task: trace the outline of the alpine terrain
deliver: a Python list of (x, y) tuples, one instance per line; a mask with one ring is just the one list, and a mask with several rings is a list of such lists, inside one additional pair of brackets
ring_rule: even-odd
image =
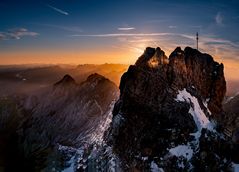
[[(235, 131), (239, 124), (233, 126), (230, 133), (226, 132), (228, 130), (225, 123), (228, 118), (229, 114), (224, 112), (222, 108), (222, 104), (226, 91), (226, 84), (223, 69), (223, 64), (216, 63), (210, 55), (201, 53), (198, 50), (187, 47), (183, 50), (178, 47), (171, 54), (168, 59), (160, 48), (147, 48), (142, 56), (138, 58), (135, 64), (130, 66), (127, 72), (122, 75), (120, 86), (120, 98), (115, 104), (113, 111), (113, 119), (107, 137), (108, 144), (112, 146), (113, 152), (121, 159), (121, 166), (124, 171), (221, 171), (233, 171), (237, 167), (239, 151), (238, 132)], [(233, 141), (231, 134), (234, 134)]]

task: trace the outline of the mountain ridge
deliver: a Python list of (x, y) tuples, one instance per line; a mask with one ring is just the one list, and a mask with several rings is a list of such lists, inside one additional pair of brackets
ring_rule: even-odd
[[(160, 48), (153, 48), (147, 47), (143, 55), (138, 58), (135, 64), (130, 66), (127, 72), (122, 75), (120, 85), (120, 98), (114, 105), (112, 123), (107, 134), (108, 144), (112, 146), (114, 151), (121, 159), (125, 170), (131, 170), (136, 169), (140, 171), (148, 167), (146, 162), (151, 163), (156, 163), (158, 167), (167, 170), (175, 169), (180, 170), (200, 169), (203, 171), (211, 170), (216, 167), (206, 162), (212, 162), (224, 169), (230, 168), (227, 164), (217, 159), (218, 154), (226, 159), (226, 162), (230, 162), (227, 152), (223, 147), (224, 143), (223, 139), (218, 136), (223, 133), (216, 131), (224, 119), (226, 114), (223, 111), (222, 104), (226, 91), (226, 83), (223, 71), (223, 64), (216, 63), (210, 55), (202, 53), (195, 49), (187, 47), (183, 50), (178, 46), (170, 55), (168, 59)], [(181, 148), (187, 148), (188, 153), (192, 151), (190, 158), (186, 155), (174, 153), (181, 150)], [(213, 152), (211, 156), (200, 158), (200, 154), (209, 154), (209, 149)], [(219, 141), (222, 145), (214, 148), (209, 145), (218, 143)], [(205, 161), (204, 168), (201, 164)], [(148, 157), (145, 161), (143, 157)], [(207, 138), (210, 134), (210, 139)]]

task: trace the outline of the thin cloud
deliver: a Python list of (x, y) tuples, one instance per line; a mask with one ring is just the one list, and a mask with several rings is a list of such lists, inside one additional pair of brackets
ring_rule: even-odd
[(6, 32), (0, 32), (0, 40), (5, 40), (16, 39), (20, 39), (25, 36), (35, 36), (39, 35), (38, 33), (29, 31), (25, 28), (13, 28), (15, 29), (10, 29)]
[(178, 27), (174, 25), (170, 25), (169, 27), (170, 29), (174, 29)]
[(0, 33), (0, 40), (5, 40), (6, 39), (6, 35), (4, 33)]
[[(167, 32), (163, 33), (159, 32), (154, 32), (156, 33), (113, 33), (99, 34), (77, 35), (72, 35), (70, 36), (77, 37), (85, 37), (108, 38), (116, 38), (121, 42), (125, 42), (124, 46), (125, 45), (129, 46), (130, 45), (135, 45), (136, 42), (138, 46), (142, 44), (142, 47), (137, 47), (137, 48), (142, 50), (145, 46), (155, 46), (155, 41), (159, 42), (159, 46), (161, 45), (162, 49), (163, 48), (164, 44), (166, 48), (172, 50), (177, 46), (179, 45), (184, 46), (191, 46), (195, 45), (196, 47), (196, 35), (192, 34), (169, 33)], [(199, 49), (203, 51), (208, 52), (214, 55), (218, 56), (222, 58), (233, 59), (238, 57), (239, 51), (239, 44), (235, 42), (228, 40), (216, 37), (215, 35), (200, 35), (199, 38)], [(127, 37), (131, 39), (126, 39)], [(223, 51), (226, 49), (228, 51)]]
[[(177, 33), (163, 32), (156, 32), (154, 33), (115, 33), (97, 34), (81, 34), (71, 35), (69, 36), (76, 37), (110, 37), (108, 38), (113, 37), (148, 37), (152, 36), (167, 37), (171, 39), (171, 36), (174, 40), (175, 36), (176, 36), (190, 40), (195, 41), (196, 39), (196, 35), (184, 34)], [(217, 38), (213, 35), (200, 35), (199, 40), (204, 43), (217, 44), (227, 44), (234, 47), (239, 47), (239, 45), (230, 41), (225, 39)], [(134, 41), (137, 42), (137, 41), (138, 40)], [(141, 41), (140, 39), (139, 41)]]
[(90, 34), (82, 35), (84, 34), (80, 35), (82, 34), (75, 35), (71, 35), (69, 36), (76, 37), (125, 37), (140, 36), (144, 37), (145, 36), (162, 36), (171, 35), (171, 33), (112, 33), (108, 34), (108, 33), (106, 34)]
[(133, 27), (121, 27), (119, 28), (118, 29), (118, 30), (123, 31), (135, 30), (135, 28)]
[(48, 4), (46, 4), (46, 6), (61, 14), (65, 15), (69, 15), (69, 13), (60, 9), (55, 7)]
[(221, 13), (219, 12), (218, 12), (215, 17), (215, 20), (216, 24), (221, 25), (223, 24), (223, 17)]

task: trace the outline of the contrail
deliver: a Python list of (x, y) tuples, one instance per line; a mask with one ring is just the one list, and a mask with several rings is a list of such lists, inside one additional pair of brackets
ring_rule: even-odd
[(69, 13), (60, 9), (55, 7), (48, 4), (46, 4), (46, 6), (54, 10), (55, 11), (60, 13), (64, 15), (69, 15)]

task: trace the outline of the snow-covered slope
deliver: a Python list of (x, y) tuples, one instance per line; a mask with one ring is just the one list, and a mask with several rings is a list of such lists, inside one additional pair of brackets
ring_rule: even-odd
[[(177, 96), (176, 101), (186, 102), (190, 104), (190, 107), (189, 112), (193, 117), (194, 121), (197, 126), (199, 132), (201, 132), (202, 127), (203, 128), (206, 128), (210, 130), (214, 129), (212, 124), (209, 120), (208, 118), (203, 111), (200, 106), (197, 98), (193, 96), (184, 88), (181, 92), (180, 90), (179, 93)], [(205, 108), (207, 108), (206, 106)]]

